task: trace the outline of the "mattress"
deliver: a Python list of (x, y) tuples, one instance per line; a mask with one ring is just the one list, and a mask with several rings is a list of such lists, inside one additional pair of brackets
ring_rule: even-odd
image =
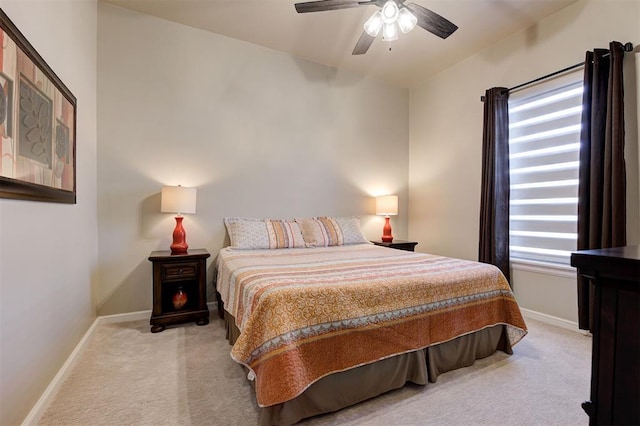
[(346, 246), (272, 250), (245, 250), (223, 249), (218, 256), (217, 291), (239, 333), (231, 351), (232, 359), (248, 368), (254, 383), (258, 404), (262, 407), (274, 407), (299, 398), (307, 389), (325, 377), (423, 349), (498, 326), (510, 346), (515, 345), (528, 332), (517, 303), (504, 276), (492, 265), (440, 256), (396, 250), (365, 244)]

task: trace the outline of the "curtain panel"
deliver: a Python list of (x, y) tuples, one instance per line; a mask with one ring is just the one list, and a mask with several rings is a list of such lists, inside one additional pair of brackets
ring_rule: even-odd
[[(624, 139), (623, 44), (614, 41), (610, 43), (610, 49), (596, 49), (586, 52), (582, 110), (578, 210), (578, 235), (577, 250), (616, 247), (626, 245), (626, 178), (624, 154)], [(578, 303), (579, 329), (592, 330), (593, 292), (592, 283), (578, 274)]]
[(511, 285), (509, 265), (509, 188), (510, 184), (509, 165), (509, 127), (508, 104), (509, 92), (507, 88), (497, 87), (486, 91), (484, 99), (482, 174), (479, 243), (478, 261), (496, 265), (502, 272)]

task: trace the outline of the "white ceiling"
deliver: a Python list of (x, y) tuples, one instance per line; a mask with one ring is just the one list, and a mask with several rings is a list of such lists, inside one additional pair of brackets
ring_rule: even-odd
[(343, 69), (378, 78), (400, 87), (413, 87), (428, 77), (512, 34), (530, 27), (542, 18), (552, 14), (578, 0), (407, 0), (407, 3), (415, 2), (441, 15), (460, 27), (445, 41), (418, 27), (408, 34), (401, 34), (398, 40), (390, 43), (381, 41), (379, 35), (365, 55), (352, 56), (351, 53), (361, 33), (364, 23), (378, 7), (367, 6), (331, 11), (298, 14), (294, 7), (295, 0), (99, 0), (115, 5), (288, 53), (313, 62)]

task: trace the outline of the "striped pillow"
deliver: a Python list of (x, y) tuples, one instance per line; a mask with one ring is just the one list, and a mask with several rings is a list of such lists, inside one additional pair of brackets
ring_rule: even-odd
[(337, 245), (335, 233), (332, 241), (331, 238), (324, 224), (316, 218), (296, 218), (296, 221), (299, 225), (302, 232), (305, 243), (307, 247), (324, 247), (332, 245)]
[(304, 218), (296, 218), (296, 222), (299, 224), (307, 247), (321, 247), (354, 244), (370, 243), (362, 233), (360, 225), (360, 218), (353, 216), (347, 217), (326, 217)]
[(292, 248), (304, 248), (305, 244), (299, 225), (294, 221), (235, 218), (225, 218), (224, 222), (229, 235), (232, 248), (241, 249), (269, 249)]
[(343, 233), (339, 225), (334, 218), (328, 217), (319, 217), (315, 218), (296, 218), (296, 222), (299, 224), (307, 247), (322, 247), (344, 245), (344, 240)]
[(299, 225), (296, 221), (276, 220), (267, 220), (266, 223), (269, 236), (269, 248), (273, 249), (286, 248), (301, 248), (305, 247), (305, 242)]

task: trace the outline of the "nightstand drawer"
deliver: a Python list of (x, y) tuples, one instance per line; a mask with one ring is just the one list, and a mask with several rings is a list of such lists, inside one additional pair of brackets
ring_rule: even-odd
[(197, 277), (198, 273), (198, 262), (189, 262), (187, 263), (175, 263), (163, 264), (161, 265), (162, 273), (162, 280), (179, 280)]

